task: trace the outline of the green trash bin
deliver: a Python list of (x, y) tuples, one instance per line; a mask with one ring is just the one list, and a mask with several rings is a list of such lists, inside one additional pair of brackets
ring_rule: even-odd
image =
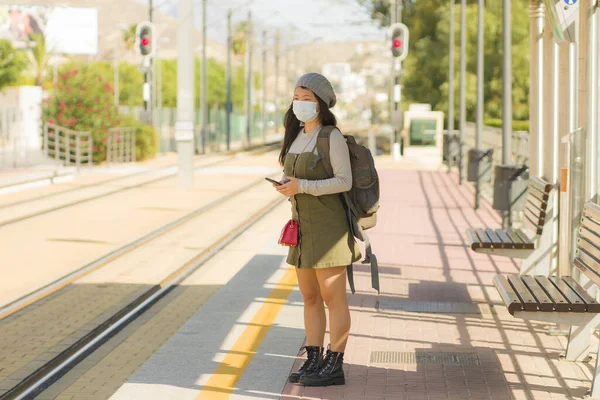
[(435, 131), (437, 127), (437, 121), (434, 119), (412, 119), (410, 125), (409, 131), (410, 135), (410, 144), (435, 144), (436, 137), (436, 133), (425, 133), (426, 130)]

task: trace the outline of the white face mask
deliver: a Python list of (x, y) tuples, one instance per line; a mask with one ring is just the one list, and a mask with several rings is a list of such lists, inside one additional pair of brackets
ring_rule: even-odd
[(317, 118), (318, 114), (316, 109), (317, 103), (308, 101), (293, 100), (293, 111), (296, 116), (300, 121), (305, 122), (310, 122)]

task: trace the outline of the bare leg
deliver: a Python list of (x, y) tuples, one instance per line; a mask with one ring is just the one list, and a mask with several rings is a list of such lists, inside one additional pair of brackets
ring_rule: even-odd
[(326, 326), (326, 318), (323, 299), (320, 292), (319, 284), (315, 270), (311, 268), (302, 269), (296, 268), (299, 285), (299, 287), (304, 299), (304, 318), (305, 332), (307, 340), (306, 345), (311, 346), (323, 347), (324, 338)]
[(336, 352), (344, 352), (350, 331), (351, 321), (346, 292), (346, 267), (333, 267), (331, 268), (316, 269), (316, 273), (320, 288), (321, 295), (329, 310), (331, 351)]

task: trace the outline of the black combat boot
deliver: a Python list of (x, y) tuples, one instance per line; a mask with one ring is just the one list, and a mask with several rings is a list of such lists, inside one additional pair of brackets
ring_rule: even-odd
[(328, 350), (326, 356), (320, 366), (315, 372), (301, 376), (299, 383), (300, 383), (306, 386), (320, 386), (341, 385), (345, 385), (345, 378), (343, 368), (342, 369), (344, 352), (335, 352)]
[(307, 359), (301, 367), (297, 372), (293, 372), (289, 377), (289, 382), (294, 383), (298, 383), (300, 378), (307, 373), (311, 373), (317, 370), (321, 362), (322, 362), (324, 349), (323, 347), (313, 346), (305, 346), (304, 349), (307, 354)]

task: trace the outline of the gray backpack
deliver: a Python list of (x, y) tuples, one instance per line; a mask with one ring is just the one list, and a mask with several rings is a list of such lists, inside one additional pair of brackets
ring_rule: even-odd
[[(379, 179), (370, 150), (364, 146), (358, 144), (352, 135), (344, 135), (349, 150), (352, 172), (353, 184), (351, 190), (342, 194), (346, 208), (351, 229), (354, 236), (365, 243), (366, 255), (363, 264), (371, 264), (371, 273), (372, 287), (380, 292), (377, 258), (372, 252), (370, 240), (365, 231), (375, 226), (377, 221), (377, 212), (379, 208)], [(337, 127), (331, 126), (324, 126), (319, 133), (317, 139), (317, 150), (325, 168), (330, 177), (334, 176), (330, 158), (330, 133)], [(352, 293), (355, 292), (352, 270), (352, 266), (347, 266), (348, 277)]]

